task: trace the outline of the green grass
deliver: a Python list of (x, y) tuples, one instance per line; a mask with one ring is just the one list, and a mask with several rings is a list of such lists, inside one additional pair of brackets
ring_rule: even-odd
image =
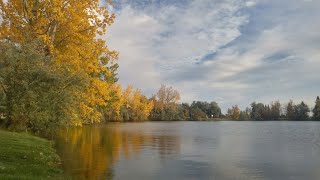
[(17, 133), (0, 130), (0, 180), (13, 179), (25, 179), (29, 180), (44, 179), (64, 179), (62, 170), (59, 168), (60, 160), (53, 147), (53, 142), (48, 140), (37, 137), (24, 133)]

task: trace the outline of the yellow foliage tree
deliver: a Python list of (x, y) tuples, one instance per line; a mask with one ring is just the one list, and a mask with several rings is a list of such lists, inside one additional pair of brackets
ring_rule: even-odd
[(153, 101), (149, 101), (141, 92), (139, 89), (135, 89), (130, 85), (129, 85), (122, 91), (120, 86), (118, 86), (117, 93), (117, 99), (115, 105), (105, 111), (104, 114), (107, 121), (143, 121), (148, 120), (150, 113), (154, 106)]
[(227, 110), (227, 116), (231, 118), (233, 120), (239, 120), (240, 118), (240, 116), (241, 112), (239, 107), (237, 106), (239, 105), (234, 105), (236, 106), (232, 106), (232, 108)]
[(112, 91), (114, 92), (114, 97), (113, 101), (109, 102), (109, 105), (108, 105), (103, 108), (102, 108), (101, 112), (105, 121), (118, 121), (122, 120), (121, 115), (120, 117), (120, 112), (121, 108), (123, 105), (125, 101), (125, 96), (122, 95), (122, 89), (120, 85), (116, 85)]
[(18, 44), (23, 44), (37, 39), (43, 43), (37, 49), (50, 57), (50, 62), (47, 62), (50, 67), (58, 72), (63, 68), (67, 68), (70, 74), (80, 75), (86, 80), (87, 84), (84, 89), (80, 89), (74, 92), (74, 96), (81, 97), (79, 104), (79, 112), (72, 115), (79, 120), (72, 123), (77, 124), (99, 122), (101, 118), (100, 107), (109, 106), (113, 100), (115, 92), (119, 89), (116, 84), (115, 71), (117, 67), (115, 61), (118, 57), (118, 53), (109, 49), (101, 36), (106, 32), (106, 28), (114, 22), (115, 14), (110, 14), (106, 8), (99, 5), (99, 0), (8, 0), (6, 1), (0, 0), (0, 15), (2, 20), (0, 26), (0, 39), (9, 41)]
[(151, 117), (152, 120), (173, 120), (177, 118), (179, 112), (178, 111), (178, 103), (180, 99), (180, 94), (177, 90), (170, 86), (162, 85), (161, 86), (155, 95), (151, 98), (154, 104), (154, 109), (152, 110)]
[(147, 120), (153, 107), (154, 106), (152, 101), (149, 102), (147, 98), (143, 95), (142, 95), (140, 90), (138, 89), (136, 89), (133, 93), (130, 100), (130, 107), (132, 112), (131, 119), (129, 120), (138, 121), (143, 121)]

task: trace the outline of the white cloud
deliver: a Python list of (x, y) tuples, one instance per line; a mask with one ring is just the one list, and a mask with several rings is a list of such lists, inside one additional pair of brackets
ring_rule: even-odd
[(239, 27), (247, 22), (248, 17), (244, 14), (238, 12), (244, 5), (231, 0), (212, 3), (212, 0), (204, 0), (200, 1), (193, 1), (184, 9), (180, 9), (174, 6), (166, 6), (151, 14), (141, 10), (134, 9), (127, 5), (118, 13), (116, 22), (110, 29), (106, 37), (110, 46), (120, 52), (120, 58), (119, 63), (120, 67), (119, 72), (120, 82), (125, 84), (132, 83), (148, 92), (155, 89), (162, 83), (166, 83), (167, 73), (194, 63), (198, 59), (210, 52), (214, 52), (220, 47), (232, 41), (240, 36)]
[(247, 1), (246, 4), (247, 7), (251, 7), (257, 4), (256, 3), (255, 1)]
[(316, 2), (305, 3), (298, 0), (291, 1), (287, 0), (280, 1), (272, 0), (247, 1), (231, 0), (198, 0), (183, 4), (183, 7), (168, 3), (164, 6), (148, 7), (153, 6), (143, 2), (143, 8), (136, 8), (126, 4), (117, 13), (116, 23), (110, 29), (106, 37), (109, 46), (120, 52), (119, 69), (120, 84), (131, 84), (142, 89), (149, 95), (157, 89), (161, 83), (170, 84), (179, 89), (182, 95), (183, 101), (202, 100), (215, 100), (221, 103), (223, 109), (234, 104), (239, 104), (242, 108), (255, 100), (267, 103), (277, 99), (286, 101), (290, 99), (299, 100), (305, 99), (311, 104), (315, 96), (319, 94), (320, 86), (317, 82), (317, 72), (320, 67), (320, 55), (319, 51), (320, 43), (320, 23), (315, 23), (320, 13), (317, 8), (320, 3)]
[(145, 14), (136, 12), (136, 11), (129, 7), (125, 7), (117, 17), (115, 24), (111, 28), (108, 33), (106, 39), (111, 48), (115, 49), (120, 52), (120, 56), (119, 63), (120, 66), (119, 73), (120, 82), (126, 85), (131, 84), (144, 90), (146, 90), (150, 87), (157, 86), (160, 79), (159, 74), (156, 70), (155, 64), (159, 58), (157, 54), (153, 52), (151, 42), (153, 41), (154, 35), (162, 31), (163, 27), (159, 22), (152, 17)]

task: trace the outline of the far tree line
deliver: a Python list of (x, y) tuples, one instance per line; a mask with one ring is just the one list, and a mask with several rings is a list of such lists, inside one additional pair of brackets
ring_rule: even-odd
[(134, 93), (130, 95), (131, 87), (123, 92), (128, 92), (124, 95), (127, 102), (122, 105), (119, 112), (108, 113), (105, 117), (105, 121), (170, 121), (188, 120), (193, 121), (222, 120), (254, 121), (283, 120), (293, 121), (320, 120), (320, 100), (318, 96), (316, 99), (316, 105), (311, 109), (307, 104), (303, 102), (296, 104), (291, 100), (287, 103), (283, 105), (278, 100), (269, 104), (258, 103), (254, 102), (244, 110), (242, 110), (236, 105), (228, 109), (226, 114), (223, 114), (217, 102), (213, 101), (209, 102), (205, 101), (193, 101), (191, 104), (187, 103), (179, 103), (180, 97), (179, 92), (172, 87), (161, 85), (157, 93), (150, 98), (142, 95), (140, 91)]
[(277, 121), (277, 120), (300, 121), (305, 121), (309, 120), (320, 121), (320, 100), (318, 95), (315, 102), (315, 107), (311, 108), (303, 101), (297, 104), (296, 104), (291, 100), (287, 103), (283, 105), (278, 101), (273, 102), (270, 104), (266, 104), (253, 102), (249, 108), (248, 106), (245, 110), (241, 110), (237, 105), (229, 108), (227, 112), (226, 117), (234, 120), (238, 120), (242, 121), (246, 120), (261, 121), (273, 120)]

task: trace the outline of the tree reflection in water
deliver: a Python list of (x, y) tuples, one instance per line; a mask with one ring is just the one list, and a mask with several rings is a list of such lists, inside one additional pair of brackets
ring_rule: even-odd
[(146, 133), (142, 131), (131, 131), (127, 129), (123, 129), (122, 126), (112, 125), (99, 125), (97, 126), (86, 126), (79, 128), (64, 129), (59, 131), (57, 136), (56, 143), (57, 150), (61, 158), (63, 163), (62, 165), (65, 173), (75, 179), (112, 179), (113, 175), (113, 165), (122, 157), (126, 159), (137, 158), (140, 152), (145, 148), (157, 149), (160, 156), (161, 157), (172, 154), (178, 154), (180, 151), (180, 145), (178, 136), (160, 135), (156, 135), (153, 133)]

